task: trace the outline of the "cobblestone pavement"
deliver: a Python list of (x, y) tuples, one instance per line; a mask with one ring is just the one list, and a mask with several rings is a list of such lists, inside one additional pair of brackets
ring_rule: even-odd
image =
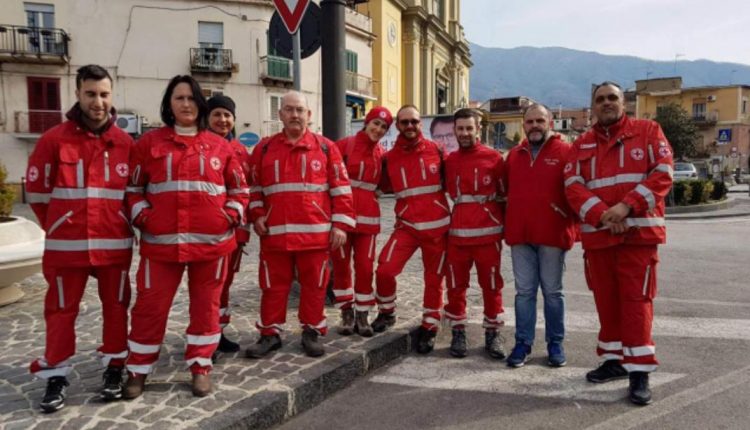
[[(267, 359), (250, 361), (241, 353), (220, 355), (212, 374), (216, 392), (203, 399), (193, 397), (190, 390), (190, 377), (183, 360), (188, 303), (187, 288), (180, 289), (173, 303), (167, 332), (155, 373), (149, 377), (144, 395), (135, 400), (104, 403), (99, 397), (102, 369), (96, 355), (101, 329), (101, 311), (94, 283), (90, 284), (83, 299), (77, 324), (78, 342), (65, 409), (49, 415), (40, 413), (37, 405), (43, 395), (45, 384), (28, 373), (29, 362), (44, 353), (44, 333), (43, 306), (46, 284), (40, 273), (27, 279), (20, 285), (26, 295), (20, 302), (0, 308), (0, 425), (6, 429), (119, 429), (212, 428), (258, 428), (271, 426), (320, 402), (327, 395), (351, 383), (353, 379), (409, 351), (409, 330), (417, 326), (420, 318), (422, 292), (421, 257), (417, 251), (398, 280), (398, 322), (394, 329), (369, 339), (357, 336), (343, 337), (331, 330), (324, 339), (327, 354), (319, 360), (306, 357), (299, 346), (300, 332), (296, 316), (296, 303), (289, 307), (283, 348)], [(239, 341), (243, 349), (258, 339), (254, 324), (258, 316), (259, 290), (257, 283), (258, 242), (254, 236), (231, 291), (232, 324), (226, 329), (227, 336)], [(384, 229), (379, 238), (378, 249), (382, 248), (392, 230), (393, 199), (383, 198), (382, 203)], [(512, 303), (510, 260), (506, 247), (503, 257), (504, 297), (505, 303)], [(481, 304), (481, 296), (472, 276), (473, 285), (469, 292), (468, 305), (475, 306)], [(328, 324), (333, 328), (338, 323), (338, 313), (333, 307), (327, 307)], [(16, 214), (29, 217), (31, 211), (21, 206)], [(133, 283), (137, 266), (135, 261), (130, 272)]]

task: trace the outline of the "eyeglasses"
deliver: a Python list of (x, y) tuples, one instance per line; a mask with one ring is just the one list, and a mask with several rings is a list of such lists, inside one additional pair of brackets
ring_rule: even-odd
[(403, 120), (399, 120), (399, 124), (404, 126), (411, 125), (416, 125), (420, 123), (421, 121), (418, 119), (401, 119)]
[(606, 96), (602, 95), (595, 98), (595, 102), (598, 103), (602, 103), (606, 100), (605, 99), (611, 102), (614, 102), (619, 100), (619, 95), (615, 94), (610, 94)]

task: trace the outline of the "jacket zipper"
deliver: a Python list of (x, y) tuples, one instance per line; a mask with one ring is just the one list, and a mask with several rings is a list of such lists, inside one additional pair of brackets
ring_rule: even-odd
[(110, 180), (110, 176), (109, 157), (109, 153), (105, 149), (104, 154), (104, 178), (105, 182), (109, 182)]
[(47, 233), (48, 236), (52, 234), (60, 225), (67, 220), (73, 215), (73, 211), (71, 210), (66, 213), (51, 225)]
[(568, 218), (568, 216), (563, 210), (553, 203), (550, 203), (550, 205), (553, 209), (554, 210), (564, 217), (567, 218)]
[(315, 208), (327, 219), (325, 220), (330, 220), (330, 218), (326, 212), (320, 207), (316, 201), (312, 201), (313, 206), (315, 206)]

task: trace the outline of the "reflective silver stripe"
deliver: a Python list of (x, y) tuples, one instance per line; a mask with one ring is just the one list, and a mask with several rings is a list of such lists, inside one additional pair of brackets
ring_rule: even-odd
[[(666, 225), (665, 219), (660, 217), (652, 217), (650, 218), (626, 218), (625, 221), (626, 226), (631, 227), (662, 227)], [(581, 224), (581, 231), (585, 233), (591, 233), (599, 231), (607, 230), (609, 228), (605, 227), (597, 228), (591, 225), (587, 224)]]
[(341, 259), (345, 259), (346, 257), (344, 248), (345, 248), (344, 246), (340, 246), (339, 248)]
[(439, 274), (442, 273), (443, 263), (444, 265), (446, 255), (446, 251), (441, 252), (441, 256), (437, 270), (438, 275)]
[(141, 169), (141, 165), (140, 164), (136, 166), (132, 174), (132, 182), (134, 183), (138, 183), (138, 179), (139, 179)]
[(267, 261), (265, 260), (263, 260), (263, 265), (265, 274), (266, 288), (270, 288), (271, 285), (270, 280), (270, 276), (268, 268)]
[(170, 152), (167, 156), (165, 160), (165, 164), (167, 181), (172, 181), (172, 166), (173, 154)]
[(212, 366), (213, 363), (211, 358), (199, 357), (195, 357), (188, 360), (186, 360), (186, 366), (190, 368), (193, 364), (197, 364), (200, 366), (205, 367)]
[(249, 195), (251, 189), (247, 188), (234, 188), (229, 190), (228, 190), (227, 194), (230, 195)]
[(608, 351), (617, 351), (622, 350), (622, 343), (619, 341), (607, 342), (599, 341), (597, 346), (601, 349)]
[(108, 151), (104, 151), (104, 178), (105, 182), (109, 182), (110, 180), (109, 156), (109, 155)]
[(412, 223), (405, 221), (401, 220), (405, 225), (409, 226), (419, 231), (432, 229), (441, 227), (446, 226), (450, 224), (450, 217), (446, 217), (441, 219), (433, 221), (428, 222), (424, 222)]
[(284, 192), (323, 192), (328, 191), (330, 185), (326, 184), (298, 183), (283, 183), (264, 187), (263, 188), (263, 192), (266, 196), (277, 193)]
[(642, 181), (646, 178), (646, 174), (634, 173), (628, 174), (620, 174), (613, 176), (590, 181), (586, 183), (586, 187), (590, 190), (596, 189), (604, 187), (627, 183), (638, 183)]
[(657, 365), (636, 364), (630, 363), (623, 363), (623, 367), (629, 372), (653, 372), (657, 370)]
[(57, 220), (51, 225), (47, 232), (47, 235), (51, 235), (59, 226), (73, 215), (73, 211), (71, 210), (64, 214)]
[(306, 164), (307, 166), (306, 159), (306, 154), (302, 154), (301, 159), (301, 177), (304, 181), (306, 174)]
[(55, 251), (76, 251), (99, 250), (110, 250), (131, 249), (134, 240), (131, 237), (126, 239), (95, 239), (73, 240), (63, 240), (45, 239), (45, 249)]
[(119, 289), (118, 294), (118, 302), (123, 302), (124, 296), (124, 292), (127, 275), (127, 270), (122, 270), (121, 273)]
[(642, 296), (646, 296), (651, 268), (649, 264), (646, 268), (646, 269), (643, 286), (642, 291)]
[(459, 195), (454, 201), (455, 204), (476, 203), (485, 204), (487, 201), (494, 200), (496, 197), (495, 193), (491, 195)]
[(575, 183), (578, 183), (585, 184), (583, 177), (579, 176), (572, 176), (565, 181), (565, 187), (567, 187)]
[(581, 176), (581, 174), (580, 161), (576, 161), (576, 176)]
[(600, 197), (592, 196), (585, 202), (584, 203), (581, 208), (579, 214), (581, 220), (585, 220), (585, 217), (589, 210), (595, 206), (597, 204), (602, 202), (599, 198)]
[(327, 264), (322, 264), (321, 267), (321, 269), (319, 277), (319, 288), (322, 288), (323, 286), (326, 268), (327, 268)]
[(655, 159), (654, 155), (653, 148), (651, 145), (647, 145), (647, 149), (650, 163), (653, 164), (655, 163)]
[(79, 159), (77, 165), (77, 187), (80, 188), (84, 188), (85, 186), (84, 168), (83, 163), (83, 159)]
[(348, 186), (341, 186), (334, 188), (330, 189), (329, 195), (333, 197), (343, 195), (351, 194), (352, 192), (351, 187), (347, 185)]
[(51, 197), (51, 193), (32, 193), (26, 192), (26, 199), (29, 204), (44, 203), (49, 203)]
[(402, 198), (433, 193), (440, 192), (442, 189), (440, 185), (431, 185), (425, 186), (412, 188), (408, 188), (401, 191), (395, 193), (396, 198)]
[(406, 178), (405, 170), (402, 166), (401, 169), (402, 182), (404, 187), (404, 188), (408, 188), (408, 184)]
[(280, 178), (279, 161), (280, 160), (275, 160), (274, 163), (274, 174), (275, 182), (279, 182)]
[(456, 282), (454, 270), (452, 264), (449, 264), (448, 266), (451, 274), (452, 288), (456, 288), (457, 287)]
[(619, 166), (620, 168), (624, 168), (624, 144), (620, 143), (619, 160)]
[(330, 216), (323, 210), (317, 202), (313, 200), (312, 203), (313, 206), (324, 216), (326, 220), (330, 220)]
[(369, 252), (368, 254), (369, 258), (374, 258), (375, 244), (375, 235), (371, 235), (370, 238), (370, 247)]
[(123, 200), (125, 191), (105, 188), (96, 188), (93, 187), (89, 188), (55, 188), (52, 192), (51, 198), (66, 200), (77, 199), (96, 198), (118, 200)]
[(405, 205), (403, 209), (397, 214), (399, 218), (400, 217), (403, 216), (403, 215), (406, 211), (408, 209), (408, 205), (409, 204)]
[(232, 190), (242, 189), (241, 186), (242, 185), (241, 180), (239, 173), (235, 170), (233, 170), (233, 174), (235, 181), (235, 189)]
[(339, 165), (337, 164), (333, 164), (334, 170), (336, 181), (339, 181), (340, 179), (339, 169)]
[(127, 364), (126, 367), (128, 371), (129, 372), (135, 374), (146, 374), (146, 375), (151, 373), (153, 369), (153, 365), (152, 364), (144, 365), (139, 365)]
[(219, 258), (217, 262), (217, 266), (215, 275), (215, 279), (220, 279), (222, 272), (224, 260), (224, 258), (223, 256)]
[[(386, 262), (390, 262), (393, 251), (397, 243), (397, 240), (394, 239), (392, 243), (392, 245), (388, 252), (386, 260)], [(387, 301), (388, 300), (382, 299), (383, 301)], [(395, 295), (394, 298), (395, 300)]]
[(450, 211), (448, 207), (447, 207), (443, 204), (437, 200), (433, 200), (434, 203), (443, 209), (447, 212), (450, 213)]
[(252, 186), (249, 188), (249, 192), (252, 193), (261, 193), (263, 190), (264, 189), (260, 186)]
[(591, 158), (591, 175), (590, 175), (592, 179), (595, 179), (596, 177), (596, 156), (595, 156)]
[(292, 233), (328, 233), (331, 229), (331, 223), (324, 223), (322, 224), (283, 224), (269, 227), (268, 235), (276, 235)]
[(139, 202), (135, 204), (134, 204), (131, 210), (131, 221), (134, 221), (138, 216), (142, 210), (146, 208), (150, 208), (151, 206), (149, 202), (145, 200), (143, 200)]
[(226, 190), (225, 186), (216, 184), (211, 182), (201, 181), (188, 181), (178, 180), (176, 181), (170, 181), (155, 183), (149, 183), (146, 188), (146, 192), (152, 194), (156, 194), (168, 192), (204, 192), (213, 196), (217, 196), (225, 194)]
[(360, 161), (359, 166), (359, 172), (358, 179), (361, 181), (363, 179), (364, 173), (364, 161)]
[(646, 346), (630, 347), (623, 347), (623, 355), (633, 357), (640, 357), (644, 356), (655, 355), (655, 346), (651, 345), (644, 345)]
[(474, 190), (475, 192), (478, 191), (478, 169), (476, 168), (474, 168)]
[(490, 279), (491, 283), (491, 290), (493, 290), (493, 292), (496, 288), (495, 277), (496, 269), (497, 268), (493, 266), (491, 269), (491, 275)]
[(357, 180), (351, 180), (350, 183), (351, 183), (351, 187), (356, 188), (362, 189), (368, 191), (375, 191), (377, 188), (377, 184), (375, 184), (364, 182)]
[(206, 244), (218, 244), (234, 237), (234, 232), (232, 228), (225, 233), (216, 235), (199, 233), (184, 233), (157, 235), (153, 235), (148, 233), (142, 233), (142, 241), (152, 244), (167, 245), (172, 245), (189, 243)]
[(440, 321), (441, 320), (430, 317), (424, 316), (422, 322), (428, 324), (432, 326), (436, 326), (440, 324)]
[(200, 176), (204, 176), (205, 172), (205, 157), (202, 153), (200, 156), (199, 170)]
[(356, 220), (346, 215), (340, 214), (335, 214), (330, 218), (334, 222), (338, 222), (354, 227), (356, 226)]
[(457, 237), (479, 237), (489, 235), (499, 234), (503, 232), (503, 226), (496, 226), (494, 227), (477, 228), (465, 229), (449, 229), (449, 235)]
[(128, 186), (130, 187), (126, 187), (125, 192), (128, 193), (137, 193), (141, 194), (144, 192), (145, 188), (143, 187), (134, 187)]
[(498, 224), (499, 224), (502, 222), (496, 218), (495, 217), (487, 207), (482, 207), (486, 213), (487, 213), (491, 220)]
[(144, 273), (145, 283), (145, 289), (150, 289), (151, 285), (150, 276), (150, 260), (146, 258), (145, 263)]
[(426, 180), (426, 171), (424, 161), (421, 157), (420, 160), (419, 158), (420, 163), (422, 178), (424, 180)]
[(373, 294), (355, 294), (355, 300), (359, 302), (369, 302), (374, 300), (375, 298)]
[(647, 201), (649, 210), (654, 208), (656, 204), (655, 197), (651, 191), (651, 190), (639, 183), (634, 190), (638, 193)]
[(659, 164), (652, 170), (652, 174), (654, 172), (663, 172), (668, 174), (670, 178), (673, 178), (673, 169), (670, 165), (666, 164)]
[(160, 349), (160, 345), (158, 344), (155, 345), (151, 344), (142, 344), (128, 339), (128, 347), (131, 352), (142, 354), (149, 354), (158, 353)]
[(210, 345), (218, 343), (222, 334), (218, 333), (213, 335), (195, 335), (187, 334), (187, 343), (193, 345)]
[(375, 217), (357, 216), (356, 219), (357, 224), (378, 225), (380, 224), (380, 219), (379, 217)]
[(264, 206), (263, 202), (261, 201), (251, 201), (249, 205), (249, 209), (259, 208)]
[(233, 209), (237, 211), (238, 215), (242, 218), (243, 218), (244, 212), (244, 208), (242, 204), (240, 202), (231, 200), (225, 203), (225, 207)]
[(56, 279), (57, 283), (58, 297), (58, 304), (60, 309), (63, 309), (65, 307), (64, 292), (63, 277), (61, 276), (57, 276)]
[(49, 163), (45, 163), (44, 168), (45, 173), (44, 178), (44, 185), (45, 189), (50, 187), (49, 178), (50, 180), (51, 168), (51, 164)]

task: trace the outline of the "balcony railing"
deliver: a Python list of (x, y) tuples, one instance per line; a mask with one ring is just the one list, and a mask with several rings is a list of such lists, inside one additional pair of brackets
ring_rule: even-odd
[(706, 127), (715, 125), (718, 121), (718, 116), (719, 116), (718, 112), (714, 111), (715, 112), (707, 112), (702, 114), (700, 113), (693, 114), (692, 119), (694, 123), (698, 126), (706, 126)]
[(68, 50), (68, 43), (70, 39), (63, 29), (52, 28), (31, 27), (0, 24), (0, 61), (25, 62), (54, 62), (65, 63), (69, 57)]
[(63, 122), (63, 112), (55, 110), (30, 110), (26, 111), (14, 111), (14, 133), (31, 134), (40, 134)]
[(278, 81), (293, 82), (293, 74), (291, 62), (288, 58), (267, 55), (260, 58), (261, 71), (260, 72), (261, 78)]
[(224, 73), (231, 74), (233, 70), (232, 53), (232, 49), (208, 48), (190, 48), (190, 62), (191, 72), (206, 73)]
[(357, 94), (371, 96), (374, 94), (373, 87), (373, 82), (372, 78), (362, 75), (353, 72), (347, 71), (345, 77), (346, 90)]

